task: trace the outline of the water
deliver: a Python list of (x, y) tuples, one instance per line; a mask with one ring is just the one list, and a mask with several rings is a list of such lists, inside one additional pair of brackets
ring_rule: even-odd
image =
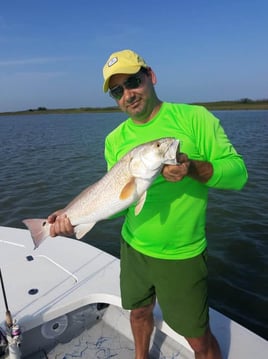
[[(268, 230), (268, 197), (267, 193), (268, 143), (268, 111), (220, 111), (215, 113), (221, 120), (226, 131), (236, 148), (244, 157), (249, 173), (249, 182), (241, 192), (211, 190), (208, 212), (207, 228), (209, 249), (210, 291), (210, 305), (217, 309), (264, 337), (268, 338), (267, 328), (268, 318), (267, 300), (268, 296), (267, 246)], [(93, 114), (48, 115), (0, 116), (0, 194), (0, 225), (24, 228), (21, 219), (36, 217), (45, 217), (53, 211), (64, 206), (83, 189), (100, 178), (106, 172), (106, 165), (103, 156), (104, 141), (105, 135), (124, 119), (126, 115), (119, 113), (99, 113)], [(119, 236), (122, 219), (98, 223), (85, 238), (85, 241), (114, 255), (119, 257)]]

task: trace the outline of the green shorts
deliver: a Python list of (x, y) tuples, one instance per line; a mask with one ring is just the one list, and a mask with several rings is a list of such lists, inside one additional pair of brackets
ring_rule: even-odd
[(142, 307), (153, 303), (156, 297), (162, 310), (163, 318), (170, 327), (178, 333), (186, 337), (190, 337), (194, 338), (202, 336), (205, 332), (208, 326), (209, 318), (208, 310), (207, 281), (208, 274), (207, 267), (207, 255), (206, 251), (199, 255), (190, 259), (176, 260), (166, 260), (149, 257), (138, 252), (122, 240), (121, 247), (121, 272), (120, 276), (122, 304), (125, 309), (133, 309)]

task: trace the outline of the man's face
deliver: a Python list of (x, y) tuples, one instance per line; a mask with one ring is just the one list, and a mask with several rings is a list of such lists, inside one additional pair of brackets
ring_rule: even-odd
[(140, 71), (136, 74), (131, 75), (127, 74), (117, 74), (112, 76), (109, 83), (110, 94), (116, 101), (121, 110), (126, 113), (132, 118), (138, 119), (144, 117), (148, 111), (150, 107), (151, 102), (155, 95), (153, 86), (155, 82), (155, 76), (151, 69), (149, 69), (147, 74)]

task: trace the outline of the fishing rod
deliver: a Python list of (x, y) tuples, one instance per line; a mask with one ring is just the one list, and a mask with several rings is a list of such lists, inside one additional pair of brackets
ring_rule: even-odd
[(0, 269), (0, 279), (1, 283), (2, 291), (3, 296), (6, 310), (6, 324), (9, 328), (13, 325), (13, 321), (11, 313), (8, 307), (8, 305), (6, 293), (4, 285), (4, 281), (3, 280), (1, 268)]
[(5, 306), (6, 312), (6, 335), (5, 339), (7, 343), (9, 351), (9, 359), (20, 359), (21, 357), (19, 346), (21, 342), (21, 334), (19, 326), (16, 322), (16, 320), (13, 321), (13, 319), (10, 311), (8, 306), (7, 297), (5, 289), (4, 284), (1, 268), (0, 269), (0, 279)]

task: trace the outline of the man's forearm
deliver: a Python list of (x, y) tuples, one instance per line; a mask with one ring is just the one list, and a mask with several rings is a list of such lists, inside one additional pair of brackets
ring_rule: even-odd
[(211, 163), (209, 162), (203, 161), (191, 160), (189, 159), (190, 164), (188, 170), (188, 176), (200, 182), (205, 183), (210, 179), (213, 174), (213, 168)]

